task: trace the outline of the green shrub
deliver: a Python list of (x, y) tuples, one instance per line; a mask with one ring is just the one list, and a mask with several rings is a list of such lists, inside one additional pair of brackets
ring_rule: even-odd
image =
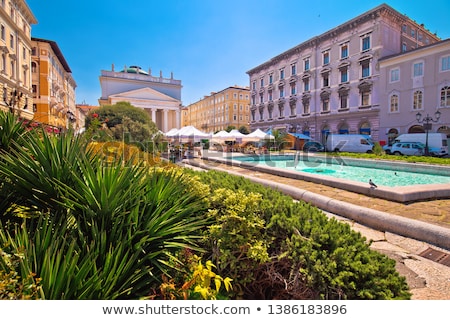
[(214, 191), (210, 198), (210, 208), (209, 215), (212, 219), (212, 223), (208, 227), (205, 238), (206, 243), (210, 249), (211, 255), (211, 259), (217, 267), (219, 273), (227, 274), (241, 284), (245, 284), (253, 280), (253, 276), (252, 269), (254, 265), (269, 261), (268, 248), (269, 241), (268, 241), (265, 230), (265, 221), (260, 217), (258, 208), (261, 198), (260, 194), (254, 193), (246, 193), (241, 190), (235, 191), (223, 188)]
[(4, 256), (0, 256), (0, 269), (6, 274), (16, 270), (20, 279), (26, 279), (33, 271), (40, 280), (42, 297), (46, 299), (130, 299), (146, 296), (150, 290), (161, 283), (161, 275), (171, 271), (167, 262), (179, 251), (185, 248), (201, 251), (197, 244), (206, 221), (205, 217), (207, 205), (203, 194), (194, 191), (183, 176), (159, 170), (150, 170), (142, 166), (134, 166), (132, 160), (125, 162), (120, 159), (105, 163), (100, 156), (89, 152), (84, 141), (70, 135), (48, 136), (44, 133), (41, 137), (34, 135), (24, 142), (25, 148), (18, 148), (13, 152), (0, 154), (2, 183), (0, 195), (12, 207), (21, 209), (2, 212), (4, 223), (0, 224), (0, 246), (6, 254), (20, 257), (17, 269), (8, 267)]
[[(216, 171), (208, 172), (190, 172), (200, 177), (205, 184), (209, 184), (212, 191), (219, 190), (223, 195), (225, 187), (243, 194), (257, 193), (261, 195), (257, 208), (253, 208), (254, 215), (264, 219), (261, 225), (265, 225), (264, 233), (260, 236), (262, 246), (266, 248), (272, 263), (280, 263), (279, 268), (274, 267), (271, 274), (265, 274), (267, 278), (283, 276), (286, 284), (299, 279), (312, 289), (312, 298), (333, 299), (409, 299), (411, 294), (404, 278), (399, 275), (395, 268), (395, 261), (371, 249), (365, 238), (345, 224), (329, 218), (317, 208), (302, 201), (297, 202), (275, 190), (256, 184), (247, 179)], [(241, 271), (241, 275), (234, 275), (235, 285), (247, 288), (246, 292), (258, 284), (238, 282), (247, 275)], [(232, 236), (240, 235), (241, 238), (247, 234), (247, 227), (245, 223), (242, 229), (233, 229)], [(253, 271), (264, 269), (264, 261), (254, 261)], [(213, 202), (212, 208), (224, 209), (225, 201)], [(290, 266), (284, 274), (279, 273), (287, 260)], [(225, 237), (230, 242), (232, 237)], [(296, 297), (293, 292), (289, 297)], [(277, 296), (287, 297), (281, 293)], [(255, 277), (261, 281), (262, 277)]]

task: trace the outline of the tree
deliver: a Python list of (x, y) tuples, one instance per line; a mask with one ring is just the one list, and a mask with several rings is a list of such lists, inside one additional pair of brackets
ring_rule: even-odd
[(250, 133), (247, 127), (243, 125), (244, 126), (240, 126), (238, 130), (240, 133), (244, 134), (248, 134)]
[(224, 130), (228, 132), (229, 132), (235, 129), (236, 129), (236, 127), (231, 125), (227, 126), (228, 127)]
[(91, 112), (86, 119), (86, 123), (85, 125), (88, 130), (93, 125), (97, 127), (99, 123), (102, 129), (115, 140), (122, 141), (139, 145), (144, 151), (148, 143), (152, 141), (154, 136), (158, 135), (158, 129), (155, 123), (151, 120), (149, 115), (143, 109), (132, 106), (129, 102), (119, 102), (113, 105), (105, 105)]
[(280, 150), (283, 149), (284, 146), (287, 142), (287, 133), (284, 131), (278, 130), (274, 130), (273, 129), (272, 134), (274, 137), (274, 147), (275, 147)]

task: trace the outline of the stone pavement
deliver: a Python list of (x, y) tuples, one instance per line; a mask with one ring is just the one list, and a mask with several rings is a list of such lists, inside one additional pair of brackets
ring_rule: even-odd
[[(407, 238), (392, 233), (379, 231), (367, 227), (354, 221), (325, 212), (346, 223), (350, 223), (353, 229), (359, 232), (369, 240), (373, 249), (383, 253), (397, 261), (396, 268), (401, 275), (405, 276), (412, 293), (412, 299), (423, 300), (450, 300), (450, 267), (423, 257), (419, 255), (430, 247), (450, 256), (450, 251), (436, 247), (425, 242)], [(297, 179), (286, 178), (266, 173), (258, 172), (234, 166), (234, 167), (223, 164), (214, 163), (213, 168), (229, 171), (231, 173), (273, 181), (301, 189), (355, 205), (429, 223), (450, 229), (450, 199), (434, 200), (404, 204), (371, 197), (339, 189)], [(207, 161), (196, 159), (188, 161), (190, 165), (197, 166), (208, 163)]]

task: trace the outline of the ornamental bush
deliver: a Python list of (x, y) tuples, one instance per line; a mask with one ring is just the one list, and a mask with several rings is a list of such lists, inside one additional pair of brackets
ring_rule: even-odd
[[(201, 172), (191, 171), (194, 175), (199, 176), (201, 181), (210, 186), (213, 199), (217, 197), (216, 192), (222, 194), (221, 201), (211, 201), (211, 210), (230, 211), (238, 205), (233, 202), (229, 208), (226, 200), (227, 189), (239, 194), (243, 202), (247, 201), (245, 195), (252, 197), (259, 194), (257, 206), (247, 207), (254, 212), (246, 212), (246, 216), (258, 218), (259, 245), (266, 250), (270, 259), (254, 260), (244, 268), (236, 270), (237, 274), (233, 275), (234, 287), (240, 287), (244, 298), (272, 299), (276, 298), (287, 299), (407, 299), (411, 297), (405, 278), (399, 275), (395, 268), (395, 261), (369, 247), (370, 243), (359, 233), (352, 230), (349, 225), (329, 218), (317, 208), (302, 201), (295, 202), (290, 197), (270, 188), (256, 184), (247, 179), (216, 171)], [(211, 253), (219, 251), (233, 261), (242, 256), (240, 250), (243, 245), (236, 240), (248, 237), (248, 220), (241, 223), (234, 223), (234, 228), (243, 226), (239, 229), (233, 229), (229, 236), (223, 234), (218, 238), (216, 228), (211, 229), (210, 237), (216, 241), (226, 241), (226, 246), (210, 246)], [(274, 287), (268, 289), (268, 284)]]

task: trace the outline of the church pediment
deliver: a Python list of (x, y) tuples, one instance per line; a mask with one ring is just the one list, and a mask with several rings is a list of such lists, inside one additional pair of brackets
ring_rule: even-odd
[(111, 95), (109, 98), (113, 100), (122, 100), (126, 101), (131, 100), (148, 100), (155, 101), (176, 102), (180, 102), (178, 100), (151, 88), (140, 88), (142, 89), (137, 89)]

